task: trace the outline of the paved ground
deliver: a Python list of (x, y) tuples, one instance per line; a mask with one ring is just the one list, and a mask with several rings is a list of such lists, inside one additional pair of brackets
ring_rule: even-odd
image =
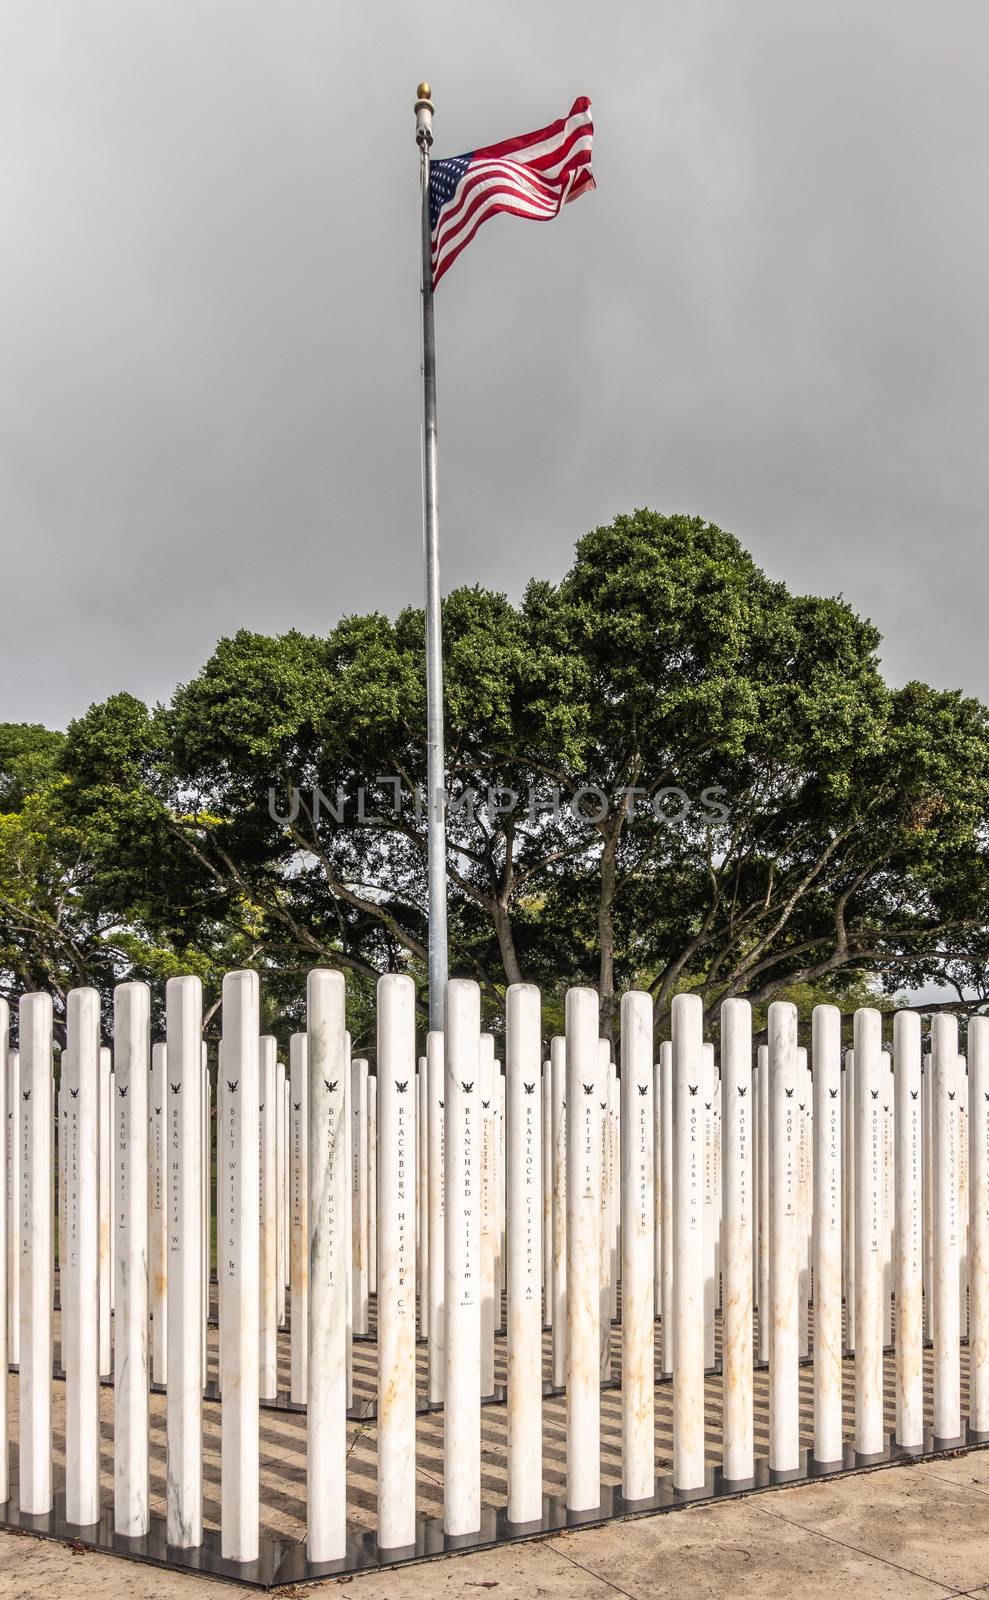
[[(960, 1595), (989, 1597), (989, 1451), (983, 1451), (689, 1509), (375, 1575), (316, 1586), (324, 1590), (350, 1586), (354, 1600), (463, 1600), (490, 1592), (494, 1600), (533, 1600), (539, 1596), (594, 1600), (621, 1595), (637, 1600), (710, 1596), (790, 1600), (855, 1593), (856, 1600), (895, 1594), (898, 1600), (927, 1600)], [(0, 1600), (33, 1600), (42, 1593), (73, 1600), (223, 1600), (256, 1595), (257, 1591), (166, 1573), (26, 1537), (0, 1534)], [(302, 1595), (301, 1587), (278, 1592)]]

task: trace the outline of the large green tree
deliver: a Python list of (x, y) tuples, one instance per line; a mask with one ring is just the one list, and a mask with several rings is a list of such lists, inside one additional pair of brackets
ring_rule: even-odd
[[(480, 589), (458, 590), (444, 602), (451, 968), (480, 978), (493, 1005), (508, 981), (535, 980), (553, 997), (574, 980), (599, 986), (605, 1030), (613, 1029), (615, 992), (632, 981), (650, 988), (661, 1023), (677, 990), (695, 988), (712, 1011), (724, 996), (748, 992), (761, 1004), (791, 985), (845, 986), (870, 973), (889, 987), (966, 976), (978, 968), (985, 938), (989, 807), (989, 720), (981, 703), (914, 684), (892, 692), (877, 666), (878, 633), (840, 600), (795, 596), (765, 576), (733, 537), (703, 521), (639, 511), (585, 536), (561, 584), (531, 583), (519, 604)], [(296, 975), (315, 960), (343, 964), (364, 996), (377, 971), (401, 966), (425, 982), (426, 820), (414, 797), (425, 785), (423, 615), (411, 609), (393, 621), (378, 615), (344, 619), (329, 637), (240, 635), (221, 641), (199, 675), (153, 711), (122, 693), (75, 722), (58, 757), (64, 813), (85, 831), (98, 863), (102, 903), (174, 948), (259, 950), (273, 972)]]

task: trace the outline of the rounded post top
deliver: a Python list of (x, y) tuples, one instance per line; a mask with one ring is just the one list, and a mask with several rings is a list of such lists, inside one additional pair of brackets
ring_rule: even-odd
[(431, 89), (428, 82), (422, 81), (417, 87), (417, 98), (421, 100), (431, 100)]

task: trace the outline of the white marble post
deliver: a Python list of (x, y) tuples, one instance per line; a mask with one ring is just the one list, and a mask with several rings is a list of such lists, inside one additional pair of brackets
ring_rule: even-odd
[(856, 1010), (854, 1021), (855, 1131), (855, 1415), (855, 1447), (858, 1455), (873, 1455), (884, 1449), (883, 1418), (883, 1325), (882, 1321), (883, 1243), (882, 1185), (883, 1177), (883, 1115), (882, 1111), (881, 1014), (871, 1007)]
[(662, 1374), (671, 1377), (674, 1369), (675, 1318), (674, 1311), (674, 1279), (675, 1257), (674, 1232), (674, 1151), (672, 1042), (665, 1041), (660, 1044), (656, 1070), (660, 1131), (655, 1153), (660, 1172), (660, 1206), (659, 1219), (663, 1242), (660, 1291), (661, 1345), (660, 1359)]
[(655, 1123), (652, 997), (646, 992), (627, 992), (621, 1002), (622, 1075), (621, 1079), (622, 1401), (622, 1495), (629, 1501), (655, 1494), (654, 1352)]
[(550, 1068), (552, 1111), (553, 1183), (553, 1257), (552, 1280), (554, 1301), (552, 1341), (552, 1386), (561, 1390), (565, 1384), (567, 1306), (566, 1245), (567, 1185), (566, 1148), (566, 1039), (560, 1036), (552, 1038), (550, 1049)]
[(882, 1290), (883, 1341), (884, 1349), (892, 1346), (892, 1306), (894, 1269), (893, 1264), (894, 1166), (894, 1092), (891, 1054), (883, 1049), (881, 1053), (880, 1078), (880, 1093), (883, 1169), (881, 1198), (882, 1206), (882, 1257), (883, 1267)]
[(377, 1470), (377, 1545), (382, 1550), (415, 1547), (416, 1340), (415, 1197), (418, 1162), (416, 1123), (415, 987), (411, 977), (389, 973), (378, 980), (377, 1064), (379, 1088), (378, 1125), (378, 1218), (379, 1240), (378, 1293)]
[(6, 1115), (6, 1186), (8, 1227), (4, 1235), (6, 1260), (7, 1318), (7, 1355), (10, 1365), (19, 1364), (20, 1318), (20, 1261), (19, 1220), (21, 1207), (20, 1144), (20, 1051), (9, 1050), (5, 1105)]
[(297, 1404), (304, 1404), (307, 1398), (309, 1266), (308, 1191), (308, 1092), (307, 1035), (295, 1032), (290, 1039), (290, 1296), (290, 1399)]
[(437, 1030), (427, 1034), (426, 1047), (428, 1162), (427, 1183), (427, 1218), (429, 1241), (428, 1293), (430, 1302), (428, 1366), (429, 1400), (432, 1405), (443, 1402), (446, 1354), (444, 1199), (445, 1129), (443, 1034)]
[(922, 1447), (924, 1435), (923, 1396), (923, 1314), (922, 1310), (923, 1254), (921, 1088), (921, 1018), (915, 1013), (900, 1012), (894, 1017), (895, 1170), (895, 1302), (896, 1443), (907, 1448)]
[(495, 1095), (494, 1100), (495, 1122), (495, 1320), (497, 1332), (507, 1332), (506, 1313), (507, 1287), (507, 1259), (505, 1247), (506, 1221), (506, 1188), (505, 1184), (506, 1164), (506, 1084), (500, 1061), (495, 1063)]
[(377, 1077), (368, 1075), (368, 1230), (367, 1253), (369, 1295), (376, 1296), (377, 1292), (377, 1106), (378, 1087)]
[(167, 1542), (181, 1548), (192, 1548), (202, 1543), (202, 1269), (201, 1188), (202, 996), (200, 979), (193, 977), (170, 978), (166, 987), (166, 1094), (168, 1189), (167, 1401), (166, 1406), (167, 1456)]
[(352, 1083), (352, 1040), (350, 1032), (345, 1030), (345, 1060), (344, 1075), (345, 1119), (342, 1125), (344, 1174), (345, 1173), (344, 1198), (343, 1239), (346, 1256), (345, 1297), (347, 1400), (348, 1413), (354, 1404), (353, 1351), (353, 1193), (351, 1175), (353, 1167), (352, 1122), (350, 1103)]
[(479, 1083), (480, 1103), (480, 1318), (481, 1340), (481, 1394), (486, 1397), (494, 1393), (495, 1271), (495, 1240), (496, 1218), (495, 1184), (494, 1119), (493, 1103), (495, 1083), (494, 1039), (490, 1033), (482, 1033), (480, 1047)]
[(479, 987), (474, 981), (454, 979), (447, 982), (445, 1002), (445, 1176), (444, 1180), (446, 1364), (444, 1384), (444, 1532), (449, 1535), (473, 1534), (480, 1528), (480, 1442), (481, 1330), (480, 1316), (481, 1142), (479, 1078), (481, 1051)]
[(672, 1044), (674, 1155), (674, 1259), (673, 1488), (686, 1491), (705, 1486), (704, 1412), (705, 1310), (704, 1197), (703, 1004), (698, 994), (678, 994), (672, 1003)]
[(809, 1354), (809, 1309), (811, 1276), (810, 1243), (812, 1215), (813, 1187), (811, 1152), (812, 1130), (811, 1104), (812, 1094), (806, 1047), (799, 1047), (797, 1053), (798, 1174), (798, 1345), (800, 1358), (805, 1359)]
[(759, 1222), (757, 1241), (757, 1265), (759, 1314), (758, 1321), (758, 1360), (765, 1363), (769, 1362), (771, 1324), (770, 1285), (770, 1077), (767, 1045), (758, 1046), (756, 1054), (758, 1136), (757, 1140), (758, 1162), (756, 1188), (757, 1209)]
[(817, 1462), (833, 1464), (843, 1461), (842, 1404), (842, 1174), (841, 1013), (837, 1006), (817, 1005), (812, 1016), (813, 1087), (814, 1285), (814, 1457)]
[(933, 1066), (930, 1051), (922, 1055), (922, 1084), (921, 1093), (922, 1119), (924, 1264), (924, 1340), (933, 1340), (934, 1274), (933, 1270), (934, 1210), (933, 1192), (934, 1184), (933, 1152), (934, 1138), (933, 1093)]
[(351, 1161), (352, 1175), (351, 1212), (353, 1279), (353, 1334), (365, 1337), (369, 1331), (368, 1227), (368, 1061), (362, 1058), (354, 1058), (351, 1063)]
[(428, 1102), (428, 1075), (427, 1060), (424, 1055), (420, 1060), (417, 1076), (417, 1142), (418, 1170), (416, 1196), (417, 1234), (417, 1276), (419, 1284), (419, 1335), (428, 1342), (430, 1335), (429, 1266), (430, 1247), (428, 1205), (428, 1137), (429, 1125)]
[(286, 1314), (285, 1273), (285, 1207), (286, 1139), (285, 1100), (286, 1074), (284, 1063), (279, 1061), (276, 1065), (275, 1119), (276, 1219), (276, 1330), (284, 1327)]
[(811, 1047), (813, 1051), (813, 1199), (813, 1286), (815, 1297), (815, 1461), (831, 1463), (842, 1461), (842, 1015), (836, 1005), (816, 1005), (811, 1018)]
[(261, 1036), (259, 1050), (259, 1375), (261, 1400), (275, 1399), (277, 1395), (277, 1228), (276, 1093), (277, 1040), (271, 1036)]
[(959, 1243), (959, 1334), (962, 1339), (968, 1337), (969, 1327), (968, 1311), (969, 1247), (968, 1238), (969, 1204), (968, 1070), (966, 1058), (959, 1054), (956, 1065), (956, 1080), (957, 1084), (956, 1111), (958, 1131), (958, 1221)]
[(347, 1055), (345, 1037), (345, 982), (340, 972), (316, 968), (307, 979), (308, 1149), (309, 1194), (308, 1219), (310, 1241), (307, 1462), (307, 1550), (311, 1562), (330, 1562), (346, 1554), (346, 1463), (347, 1363), (346, 1286), (350, 1256), (345, 1244), (347, 1171), (345, 1134)]
[(66, 1521), (89, 1526), (99, 1521), (100, 1506), (99, 1459), (100, 1314), (99, 1269), (100, 995), (94, 988), (69, 990), (66, 1007), (66, 1049), (61, 1060), (68, 1103), (65, 1158), (65, 1235), (62, 1242), (60, 1289), (70, 1335), (62, 1340), (65, 1375)]
[(856, 1250), (855, 1148), (856, 1144), (855, 1111), (855, 1070), (854, 1049), (845, 1051), (843, 1083), (843, 1127), (844, 1211), (845, 1347), (846, 1353), (853, 1353), (855, 1348), (855, 1272)]
[(150, 1071), (150, 990), (146, 984), (135, 982), (117, 986), (114, 996), (114, 1043), (116, 1207), (114, 1227), (116, 1284), (114, 1330), (114, 1531), (128, 1537), (144, 1536), (149, 1530), (149, 1371), (148, 1094)]
[(506, 997), (506, 1166), (508, 1265), (507, 1391), (507, 1429), (508, 1521), (519, 1524), (537, 1521), (542, 1517), (542, 1259), (545, 1200), (542, 1175), (542, 1148), (544, 1132), (544, 1107), (541, 1095), (541, 1017), (539, 989), (533, 985), (519, 984), (509, 986)]
[(751, 1006), (747, 1000), (731, 999), (724, 1002), (721, 1011), (722, 1156), (722, 1247), (723, 1315), (722, 1340), (723, 1470), (725, 1479), (732, 1482), (751, 1480), (754, 1471), (753, 1392), (753, 1192), (752, 1129), (753, 1123)]
[(149, 1204), (149, 1294), (151, 1317), (151, 1377), (154, 1384), (165, 1385), (167, 1376), (167, 1274), (168, 1270), (167, 1121), (166, 1044), (161, 1042), (152, 1045), (149, 1093), (149, 1122), (151, 1190)]
[(971, 1017), (968, 1026), (969, 1114), (968, 1123), (969, 1145), (969, 1364), (970, 1428), (975, 1435), (989, 1436), (989, 1017)]
[(221, 1544), (224, 1559), (241, 1562), (256, 1561), (259, 1549), (259, 1324), (256, 1312), (260, 1289), (259, 1264), (259, 1107), (261, 1097), (259, 1063), (259, 980), (256, 972), (246, 970), (226, 974), (222, 987), (222, 1037), (217, 1158), (217, 1251), (220, 1322), (219, 1365), (221, 1397)]
[(769, 1467), (775, 1472), (793, 1472), (799, 1469), (799, 1331), (798, 1318), (799, 1250), (797, 1205), (798, 1161), (797, 1058), (797, 1008), (789, 1002), (774, 1002), (768, 1010), (768, 1066), (770, 1109), (769, 1146), (769, 1236), (770, 1273), (769, 1292), (770, 1325), (769, 1358)]
[(52, 1421), (51, 1394), (53, 1353), (52, 1240), (53, 1200), (52, 1146), (52, 1001), (46, 993), (22, 995), (19, 1005), (19, 1116), (14, 1119), (19, 1125), (20, 1362), (19, 1367), (19, 1509), (32, 1514), (44, 1514), (52, 1510)]
[(112, 1369), (111, 1298), (112, 1288), (111, 1255), (112, 1220), (112, 1134), (113, 1120), (110, 1049), (102, 1047), (99, 1056), (98, 1091), (98, 1272), (99, 1294), (99, 1370), (101, 1378), (110, 1377)]
[(611, 1379), (611, 1222), (610, 1211), (611, 1161), (608, 1098), (611, 1062), (610, 1055), (610, 1041), (600, 1038), (598, 1048), (597, 1077), (600, 1179), (599, 1188), (599, 1223), (597, 1236), (599, 1257), (599, 1359), (600, 1378), (603, 1383)]
[(610, 1286), (609, 1322), (617, 1322), (619, 1312), (621, 1189), (620, 1099), (617, 1066), (613, 1060), (609, 1066), (608, 1089), (609, 1168)]
[[(212, 1094), (208, 1063), (208, 1047), (204, 1039), (201, 1045), (201, 1186), (200, 1223), (202, 1239), (201, 1249), (202, 1385), (205, 1394), (208, 1378), (208, 1333), (210, 1302), (210, 1279), (212, 1224)], [(111, 1232), (111, 1248), (115, 1237)]]
[(555, 1294), (553, 1280), (554, 1263), (553, 1254), (553, 1205), (554, 1171), (552, 1086), (551, 1061), (547, 1059), (543, 1064), (541, 1080), (542, 1132), (541, 1146), (543, 1190), (542, 1204), (543, 1320), (545, 1325), (552, 1328), (555, 1314)]
[(705, 1043), (703, 1050), (703, 1073), (701, 1094), (703, 1123), (703, 1249), (704, 1271), (704, 1363), (707, 1370), (713, 1369), (715, 1362), (715, 1312), (716, 1304), (718, 1233), (716, 1218), (714, 1144), (716, 1074), (713, 1045)]
[(933, 1432), (937, 1441), (957, 1440), (961, 1433), (959, 1322), (959, 1266), (957, 1180), (958, 1125), (956, 1106), (957, 1094), (957, 1019), (941, 1013), (932, 1019), (933, 1111), (933, 1272), (934, 1276), (933, 1313)]
[(587, 988), (571, 988), (566, 996), (567, 1280), (566, 1421), (567, 1486), (566, 1503), (571, 1510), (596, 1509), (600, 1502), (600, 1208), (601, 1168), (599, 1039), (598, 1034), (599, 1010), (597, 992)]
[[(7, 1241), (14, 1230), (8, 1207), (8, 1165), (10, 1141), (6, 1135), (0, 1142), (0, 1262), (0, 1504), (6, 1504), (10, 1496), (8, 1397), (7, 1372), (8, 1368), (7, 1277)], [(9, 1064), (9, 1006), (5, 1000), (0, 999), (0, 1105), (6, 1114)]]

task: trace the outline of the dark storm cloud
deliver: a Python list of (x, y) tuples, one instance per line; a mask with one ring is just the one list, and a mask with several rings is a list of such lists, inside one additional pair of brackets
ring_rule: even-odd
[(444, 581), (520, 590), (530, 573), (559, 577), (582, 530), (636, 504), (700, 513), (735, 531), (769, 571), (799, 589), (843, 593), (883, 629), (887, 672), (989, 694), (982, 619), (986, 556), (986, 13), (983, 3), (741, 3), (396, 7), (289, 4), (8, 0), (0, 12), (0, 509), (3, 539), (2, 718), (61, 722), (119, 686), (153, 699), (194, 673), (219, 634), (237, 627), (327, 629), (343, 612), (420, 602), (417, 173), (411, 104), (420, 76), (435, 86), (437, 152), (454, 153), (559, 116), (580, 91), (594, 98), (598, 189), (549, 228), (496, 219), (445, 279), (437, 298)]

